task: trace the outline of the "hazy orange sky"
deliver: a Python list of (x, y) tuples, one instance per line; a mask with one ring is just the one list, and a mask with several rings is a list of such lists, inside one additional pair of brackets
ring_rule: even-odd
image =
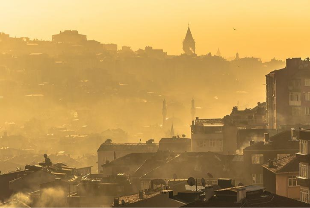
[(24, 36), (47, 40), (51, 40), (52, 35), (66, 29), (75, 29), (88, 36), (88, 39), (94, 39), (104, 43), (116, 43), (120, 46), (125, 45), (131, 46), (135, 50), (149, 45), (155, 48), (162, 48), (169, 54), (182, 54), (182, 43), (189, 22), (196, 44), (196, 52), (200, 55), (210, 52), (215, 53), (219, 47), (223, 57), (233, 57), (238, 50), (241, 57), (246, 56), (260, 57), (265, 60), (275, 57), (279, 59), (284, 59), (288, 57), (309, 57), (310, 35), (310, 0), (304, 0), (0, 0), (0, 31), (17, 37)]

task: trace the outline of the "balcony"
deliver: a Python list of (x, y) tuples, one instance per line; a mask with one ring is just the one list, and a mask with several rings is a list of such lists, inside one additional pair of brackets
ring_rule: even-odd
[(297, 153), (296, 154), (297, 160), (300, 162), (306, 163), (310, 163), (310, 154), (303, 154), (299, 152)]
[(298, 101), (294, 101), (290, 100), (289, 103), (290, 106), (301, 106), (301, 101), (300, 100)]
[(310, 187), (310, 179), (306, 178), (303, 178), (298, 176), (297, 179), (297, 184), (303, 187)]

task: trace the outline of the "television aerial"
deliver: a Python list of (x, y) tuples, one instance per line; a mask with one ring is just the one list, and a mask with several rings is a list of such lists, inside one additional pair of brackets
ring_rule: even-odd
[(206, 182), (204, 178), (202, 178), (201, 181), (202, 186), (205, 186), (206, 184)]
[(187, 184), (191, 186), (194, 186), (195, 184), (196, 183), (194, 178), (193, 177), (189, 177), (187, 181)]

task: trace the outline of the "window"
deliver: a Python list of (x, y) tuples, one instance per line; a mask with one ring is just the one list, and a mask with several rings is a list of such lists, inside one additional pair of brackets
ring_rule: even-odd
[(305, 99), (306, 101), (310, 101), (310, 92), (306, 92), (305, 95)]
[(210, 139), (209, 142), (209, 146), (211, 147), (215, 147), (216, 143), (217, 142), (213, 139)]
[(277, 159), (280, 159), (284, 157), (290, 156), (290, 154), (277, 154)]
[(263, 174), (252, 174), (252, 184), (263, 184)]
[(292, 115), (295, 116), (300, 116), (302, 111), (302, 108), (300, 107), (292, 107)]
[(310, 86), (310, 79), (305, 79), (305, 86)]
[(263, 154), (253, 154), (252, 157), (252, 164), (263, 164)]
[(301, 163), (299, 163), (299, 176), (303, 178), (308, 178), (308, 165)]
[(288, 179), (288, 186), (290, 187), (297, 186), (297, 180), (296, 176), (289, 176)]
[(310, 115), (310, 108), (309, 107), (305, 107), (305, 115)]
[(289, 105), (294, 106), (300, 106), (301, 104), (301, 93), (299, 92), (290, 92), (289, 95)]
[(300, 199), (302, 202), (309, 203), (309, 189), (305, 188), (300, 188)]
[(300, 140), (299, 142), (300, 148), (299, 146), (300, 150), (300, 153), (303, 154), (308, 154), (308, 141), (306, 140)]
[(290, 101), (300, 101), (300, 93), (295, 92), (291, 92), (290, 95)]

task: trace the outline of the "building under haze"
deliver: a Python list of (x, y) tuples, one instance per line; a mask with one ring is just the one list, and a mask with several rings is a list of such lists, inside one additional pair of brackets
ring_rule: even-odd
[(86, 35), (79, 34), (78, 31), (74, 30), (66, 30), (63, 32), (59, 31), (61, 32), (58, 34), (56, 34), (52, 36), (52, 41), (54, 42), (61, 43), (65, 43), (76, 44), (80, 43), (84, 41), (87, 41), (87, 39)]
[(182, 138), (175, 136), (171, 137), (173, 138), (162, 138), (159, 142), (159, 150), (162, 151), (167, 151), (179, 153), (192, 151), (191, 150), (191, 140), (188, 138)]
[(224, 136), (223, 132), (224, 124), (223, 119), (199, 119), (199, 117), (195, 117), (197, 118), (193, 122), (192, 120), (191, 131), (192, 151), (195, 152), (223, 152), (223, 144)]
[(193, 37), (189, 26), (188, 25), (188, 29), (186, 35), (186, 36), (183, 42), (183, 50), (186, 55), (191, 55), (196, 54), (195, 51), (195, 41)]
[(309, 125), (310, 123), (310, 64), (309, 59), (303, 60), (299, 58), (286, 59), (286, 67), (282, 69), (275, 70), (266, 75), (266, 94), (268, 121), (268, 127), (272, 129), (284, 128), (288, 127), (293, 127), (298, 124)]
[(112, 161), (120, 157), (133, 153), (145, 153), (156, 152), (158, 149), (158, 144), (152, 143), (153, 142), (141, 143), (110, 143), (104, 142), (106, 143), (101, 144), (98, 150), (97, 149), (98, 157), (98, 172), (100, 173), (102, 169), (102, 165), (103, 165)]

